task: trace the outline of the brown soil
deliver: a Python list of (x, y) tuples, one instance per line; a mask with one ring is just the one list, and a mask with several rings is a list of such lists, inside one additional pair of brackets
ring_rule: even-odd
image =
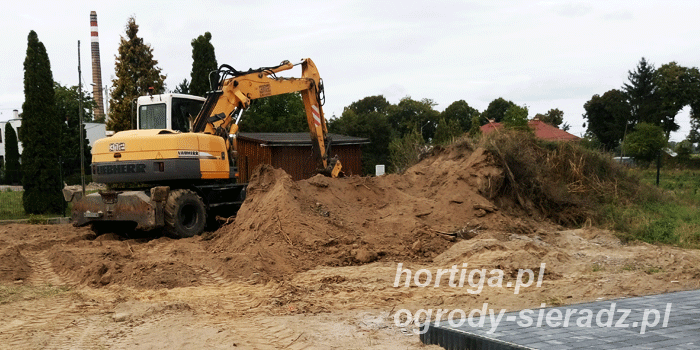
[(488, 194), (502, 178), (501, 170), (491, 164), (489, 156), (480, 149), (469, 157), (457, 150), (439, 155), (410, 169), (406, 174), (368, 178), (356, 177), (333, 179), (318, 175), (308, 180), (294, 182), (283, 170), (265, 166), (257, 168), (248, 187), (248, 196), (234, 223), (218, 231), (212, 247), (216, 254), (229, 254), (232, 258), (231, 267), (245, 278), (257, 273), (264, 279), (281, 279), (292, 274), (318, 266), (344, 266), (364, 264), (376, 261), (404, 261), (427, 262), (451, 246), (455, 238), (445, 234), (474, 229), (503, 229), (511, 225), (512, 220), (505, 217), (482, 194)]
[[(0, 314), (6, 315), (0, 329), (0, 348), (196, 348), (291, 349), (317, 348), (422, 349), (415, 335), (394, 325), (393, 312), (400, 309), (454, 308), (469, 309), (488, 302), (491, 307), (511, 310), (548, 304), (566, 304), (590, 300), (700, 288), (700, 252), (639, 243), (623, 244), (611, 232), (591, 227), (569, 230), (534, 217), (518, 214), (498, 192), (505, 175), (486, 151), (452, 147), (438, 152), (401, 175), (364, 178), (329, 179), (319, 176), (295, 183), (281, 170), (264, 167), (257, 169), (249, 188), (247, 200), (232, 223), (204, 236), (176, 240), (130, 232), (128, 237), (111, 234), (96, 236), (89, 228), (13, 224), (0, 227)], [(510, 287), (486, 287), (478, 294), (469, 294), (469, 288), (448, 287), (446, 275), (439, 287), (394, 287), (398, 263), (412, 271), (445, 269), (466, 263), (469, 269), (503, 269), (505, 282), (513, 282), (519, 269), (539, 269), (541, 263), (547, 264), (541, 288), (524, 288), (517, 296)]]

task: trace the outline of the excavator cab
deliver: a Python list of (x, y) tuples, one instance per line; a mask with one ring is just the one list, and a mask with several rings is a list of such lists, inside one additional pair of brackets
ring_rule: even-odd
[(138, 98), (137, 103), (136, 128), (140, 130), (149, 129), (166, 129), (183, 132), (190, 132), (192, 128), (192, 123), (194, 119), (200, 111), (205, 99), (201, 97), (182, 94), (170, 93), (168, 94), (142, 96)]

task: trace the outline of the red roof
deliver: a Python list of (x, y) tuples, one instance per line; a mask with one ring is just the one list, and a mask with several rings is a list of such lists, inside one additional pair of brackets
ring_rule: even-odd
[[(534, 132), (536, 137), (546, 140), (555, 141), (576, 141), (581, 138), (541, 121), (537, 119), (532, 120), (528, 121), (528, 125)], [(497, 129), (503, 128), (501, 123), (492, 122), (481, 126), (481, 132), (485, 135)]]

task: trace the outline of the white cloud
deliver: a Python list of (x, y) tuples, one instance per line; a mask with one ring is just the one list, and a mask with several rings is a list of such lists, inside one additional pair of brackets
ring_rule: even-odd
[(530, 106), (533, 114), (557, 107), (565, 112), (565, 119), (575, 127), (582, 125), (583, 104), (595, 93), (601, 94), (622, 84), (643, 55), (658, 66), (671, 61), (687, 66), (700, 66), (700, 27), (695, 24), (700, 3), (685, 1), (643, 2), (624, 0), (603, 2), (581, 1), (547, 1), (538, 3), (524, 0), (501, 2), (467, 1), (364, 1), (300, 1), (282, 8), (274, 1), (237, 2), (204, 1), (198, 2), (125, 1), (116, 2), (65, 1), (59, 6), (47, 6), (37, 1), (4, 4), (0, 19), (4, 36), (0, 46), (0, 108), (20, 108), (23, 101), (23, 66), (28, 30), (35, 30), (48, 51), (55, 80), (65, 85), (77, 85), (77, 40), (81, 40), (83, 80), (87, 87), (92, 81), (91, 73), (89, 12), (95, 10), (98, 16), (103, 83), (108, 85), (114, 73), (114, 57), (128, 17), (134, 14), (140, 27), (139, 35), (153, 47), (155, 59), (168, 77), (166, 84), (172, 88), (191, 74), (191, 40), (207, 31), (212, 33), (217, 59), (238, 69), (274, 65), (285, 59), (293, 61), (309, 56), (317, 64), (326, 85), (326, 113), (339, 115), (345, 106), (366, 96), (384, 94), (393, 104), (406, 95), (416, 99), (429, 98), (436, 101), (440, 111), (456, 100), (463, 100), (479, 110), (485, 109), (491, 100), (501, 97)]

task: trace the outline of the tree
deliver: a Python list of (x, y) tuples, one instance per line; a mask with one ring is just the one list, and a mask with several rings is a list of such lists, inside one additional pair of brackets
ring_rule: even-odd
[(534, 118), (539, 118), (539, 120), (553, 126), (558, 127), (563, 123), (563, 118), (564, 112), (556, 108), (554, 109), (550, 109), (547, 113), (543, 114), (536, 114)]
[[(84, 146), (83, 151), (85, 161), (85, 165), (88, 169), (91, 162), (91, 152), (84, 125), (80, 132), (80, 93), (77, 86), (67, 87), (63, 86), (58, 83), (54, 83), (56, 110), (56, 114), (62, 122), (62, 132), (61, 149), (62, 169), (64, 177), (77, 173), (80, 169), (80, 138), (82, 134)], [(82, 97), (83, 119), (83, 123), (92, 120), (93, 114), (93, 110), (95, 102), (87, 92), (83, 91)]]
[(602, 95), (604, 96), (594, 95), (589, 101), (584, 104), (585, 114), (582, 116), (588, 120), (588, 131), (593, 135), (609, 150), (616, 148), (624, 136), (629, 123), (631, 127), (631, 113), (630, 106), (627, 101), (627, 97), (622, 91), (613, 89)]
[(369, 139), (370, 143), (362, 146), (362, 161), (364, 174), (374, 174), (376, 164), (388, 164), (389, 145), (395, 132), (392, 129), (388, 120), (388, 112), (390, 105), (382, 95), (377, 96), (370, 96), (354, 102), (347, 107), (345, 107), (341, 117), (329, 120), (328, 126), (329, 132), (358, 137), (363, 137)]
[(458, 122), (460, 127), (462, 131), (466, 132), (470, 129), (473, 117), (480, 115), (479, 111), (469, 106), (468, 103), (463, 100), (459, 100), (452, 103), (441, 113), (440, 117), (445, 119), (447, 121), (453, 120)]
[(217, 70), (217, 62), (214, 48), (210, 41), (212, 37), (210, 32), (205, 32), (205, 34), (199, 36), (191, 41), (192, 49), (193, 47), (192, 54), (193, 61), (191, 75), (191, 82), (189, 86), (189, 90), (192, 95), (203, 96), (210, 90), (209, 75), (211, 71)]
[(686, 139), (677, 144), (675, 148), (675, 151), (677, 154), (678, 159), (682, 161), (686, 161), (690, 159), (691, 155), (693, 152), (693, 143), (690, 141)]
[(62, 185), (59, 167), (61, 119), (56, 115), (54, 85), (49, 58), (43, 45), (34, 31), (30, 31), (28, 38), (28, 45), (26, 58), (24, 62), (24, 86), (25, 100), (22, 107), (23, 113), (21, 132), (20, 137), (23, 143), (22, 162), (22, 170), (23, 174), (22, 183), (24, 187), (23, 198), (23, 205), (26, 213), (32, 214), (51, 213), (62, 213), (64, 209), (64, 201), (61, 193)]
[(434, 136), (435, 130), (440, 113), (432, 109), (436, 104), (433, 100), (425, 99), (418, 101), (414, 100), (409, 97), (405, 97), (396, 105), (391, 105), (389, 109), (388, 118), (391, 126), (398, 134), (401, 137), (412, 132), (414, 128), (420, 132), (424, 140), (431, 140)]
[(623, 84), (623, 90), (629, 103), (631, 114), (631, 121), (633, 125), (639, 122), (645, 122), (660, 125), (658, 110), (659, 102), (659, 98), (656, 92), (657, 88), (655, 77), (656, 72), (654, 66), (648, 63), (644, 57), (642, 57), (635, 71), (628, 71), (628, 77), (629, 83)]
[(272, 96), (265, 98), (254, 100), (249, 109), (243, 112), (239, 126), (240, 130), (244, 132), (303, 132), (309, 130), (306, 114), (300, 93), (290, 93)]
[(528, 125), (528, 110), (527, 106), (520, 107), (516, 105), (512, 105), (506, 112), (503, 117), (502, 121), (505, 128), (509, 128), (524, 131), (531, 131)]
[(458, 120), (454, 119), (449, 119), (441, 118), (438, 122), (435, 133), (432, 143), (436, 145), (446, 145), (452, 143), (455, 139), (463, 134), (463, 132)]
[(177, 85), (173, 91), (174, 93), (189, 94), (189, 87), (190, 85), (187, 79), (185, 77), (182, 82)]
[(691, 123), (691, 129), (687, 139), (694, 144), (700, 142), (700, 101), (699, 101), (691, 107), (690, 119)]
[(132, 129), (132, 109), (137, 98), (149, 92), (150, 87), (155, 94), (164, 92), (164, 81), (166, 77), (160, 74), (161, 70), (157, 65), (158, 61), (153, 59), (153, 50), (150, 45), (144, 43), (142, 38), (137, 36), (139, 26), (135, 22), (134, 17), (129, 17), (126, 27), (126, 37), (121, 37), (115, 64), (116, 79), (113, 80), (113, 87), (110, 98), (110, 117), (107, 123), (107, 129), (117, 131)]
[(645, 162), (650, 162), (657, 157), (662, 148), (667, 145), (667, 139), (662, 127), (650, 123), (642, 122), (635, 126), (634, 131), (628, 134), (625, 139), (624, 146), (625, 152), (629, 154), (636, 159)]
[(5, 144), (5, 154), (4, 183), (9, 184), (19, 184), (21, 179), (20, 155), (18, 148), (18, 141), (16, 133), (11, 124), (8, 121), (5, 126), (4, 138)]
[(700, 71), (696, 68), (689, 68), (680, 66), (675, 62), (662, 65), (656, 72), (655, 81), (659, 103), (657, 114), (657, 125), (661, 125), (668, 136), (673, 131), (677, 131), (680, 127), (675, 121), (675, 117), (685, 106), (690, 105), (692, 107), (700, 102)]
[(354, 102), (344, 109), (348, 109), (358, 114), (362, 114), (374, 112), (380, 113), (385, 115), (388, 114), (391, 105), (386, 99), (383, 95), (377, 95), (373, 96), (370, 96)]
[(488, 122), (490, 120), (494, 120), (494, 122), (501, 122), (507, 110), (511, 107), (516, 105), (512, 101), (508, 101), (500, 97), (491, 102), (483, 113), (482, 115), (484, 123)]
[(468, 132), (469, 136), (474, 137), (478, 136), (482, 134), (481, 127), (480, 117), (478, 115), (474, 115), (472, 118), (470, 130), (469, 128)]

